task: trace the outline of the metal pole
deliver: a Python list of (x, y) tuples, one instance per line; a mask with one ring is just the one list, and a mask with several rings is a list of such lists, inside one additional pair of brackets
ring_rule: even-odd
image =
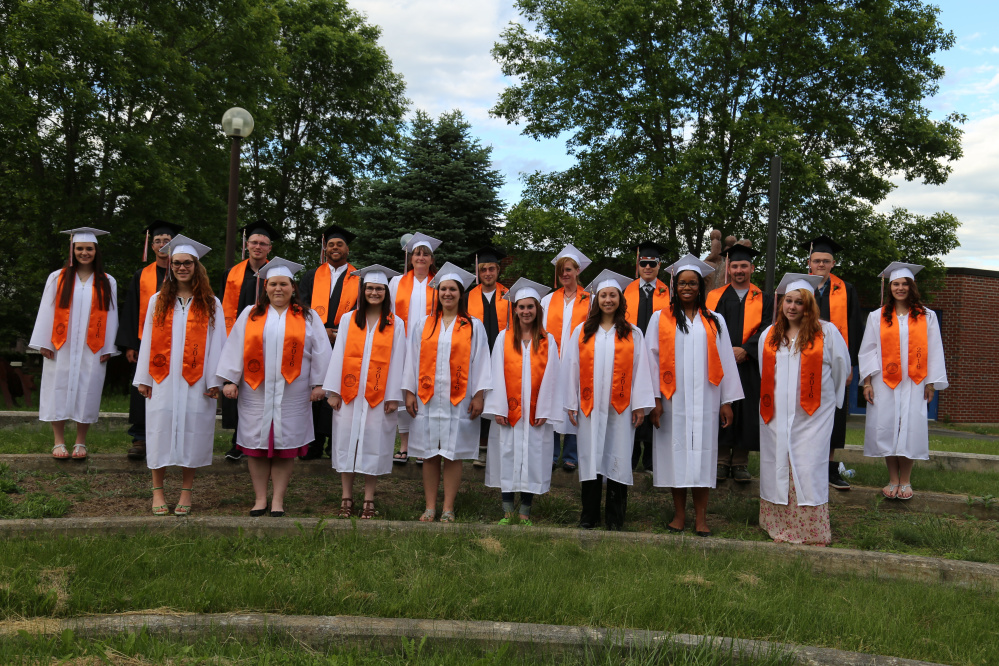
[(228, 200), (228, 210), (225, 257), (225, 274), (227, 274), (234, 264), (234, 255), (236, 250), (237, 234), (237, 217), (241, 137), (234, 135), (231, 149), (230, 168), (230, 176)]
[(779, 155), (775, 155), (771, 158), (770, 169), (769, 218), (768, 225), (768, 238), (767, 245), (765, 291), (771, 294), (775, 287), (775, 271), (780, 189), (781, 159)]

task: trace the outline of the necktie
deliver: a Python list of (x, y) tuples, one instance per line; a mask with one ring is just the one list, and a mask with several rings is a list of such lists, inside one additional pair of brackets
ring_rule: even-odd
[(651, 284), (647, 284), (642, 287), (638, 312), (638, 319), (637, 323), (640, 329), (645, 332), (652, 313), (652, 294), (653, 288)]
[(344, 279), (347, 271), (343, 270), (337, 278), (330, 295), (328, 306), (328, 316), (326, 328), (337, 328), (336, 316), (340, 301)]

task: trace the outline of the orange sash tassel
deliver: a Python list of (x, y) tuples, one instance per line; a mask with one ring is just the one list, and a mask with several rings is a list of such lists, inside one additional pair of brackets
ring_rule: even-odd
[(149, 300), (153, 294), (158, 292), (160, 286), (157, 279), (157, 267), (155, 262), (143, 268), (140, 275), (139, 286), (139, 307), (138, 336), (141, 341), (142, 337)]
[[(800, 405), (807, 414), (812, 415), (821, 404), (821, 383), (824, 341), (823, 335), (817, 335), (810, 346), (802, 352), (800, 366)], [(760, 413), (765, 423), (770, 423), (774, 413), (776, 351), (770, 346), (775, 333), (771, 333), (764, 345), (762, 367)]]
[[(366, 381), (365, 398), (371, 407), (375, 407), (383, 401), (385, 396), (385, 387), (388, 377), (394, 334), (394, 319), (390, 319), (389, 323), (380, 332), (376, 323), (374, 331)], [(352, 315), (349, 321), (349, 329), (342, 368), (340, 396), (347, 405), (357, 396), (359, 380), (362, 372), (363, 355), (366, 338), (366, 330), (360, 328)]]
[[(743, 321), (742, 342), (743, 346), (760, 327), (762, 322), (763, 295), (761, 289), (751, 284), (746, 298), (743, 302)], [(706, 306), (709, 310), (716, 311), (721, 298), (731, 285), (726, 285), (708, 292), (706, 299)]]
[[(397, 288), (395, 307), (395, 314), (400, 317), (406, 325), (407, 333), (409, 319), (408, 319), (411, 295), (415, 280), (415, 273), (411, 270), (400, 279)], [(436, 292), (433, 288), (429, 286), (432, 276), (428, 275), (426, 292), (426, 315), (431, 315), (434, 311)]]
[[(633, 325), (637, 325), (638, 314), (640, 302), (640, 288), (641, 280), (637, 279), (628, 285), (624, 292), (626, 304), (626, 320)], [(652, 297), (652, 314), (670, 306), (671, 301), (669, 291), (666, 285), (661, 281), (657, 279), (655, 285)]]
[[(305, 343), (306, 323), (302, 313), (293, 313), (290, 308), (285, 315), (285, 330), (282, 355), (281, 374), (289, 385), (300, 376)], [(251, 316), (247, 320), (244, 341), (244, 380), (253, 390), (257, 389), (264, 379), (265, 371), (263, 346), (263, 333), (268, 311), (255, 319)]]
[[(919, 384), (927, 377), (926, 358), (928, 348), (926, 316), (920, 317), (910, 311), (908, 325), (908, 375), (914, 383)], [(898, 325), (889, 326), (883, 316), (884, 309), (880, 318), (880, 332), (882, 363), (882, 377), (885, 384), (894, 390), (902, 380), (900, 333)], [(884, 308), (895, 308), (892, 304)]]
[[(549, 301), (546, 326), (546, 332), (552, 334), (560, 353), (560, 349), (563, 325), (564, 301), (564, 287), (553, 292)], [(576, 299), (573, 305), (570, 332), (579, 324), (584, 322), (588, 314), (590, 294), (577, 287)]]
[[(467, 390), (468, 370), (471, 361), (472, 323), (467, 319), (458, 316), (453, 324), (455, 328), (451, 335), (450, 370), (451, 385), (450, 398), (452, 405), (458, 405), (465, 398)], [(422, 404), (427, 404), (435, 391), (435, 382), (438, 341), (443, 326), (439, 319), (436, 326), (432, 326), (433, 319), (426, 323), (433, 328), (433, 332), (425, 328), (421, 341), (420, 360), (420, 377), (418, 394)]]
[[(88, 322), (87, 337), (87, 346), (95, 354), (99, 353), (104, 347), (108, 313), (99, 301), (95, 274), (93, 278), (91, 304)], [(72, 294), (70, 298), (70, 306), (63, 308), (58, 306), (59, 293), (61, 295), (66, 275), (66, 269), (62, 269), (58, 281), (56, 293), (56, 304), (53, 321), (52, 342), (55, 350), (59, 350), (67, 341), (70, 310), (72, 302)], [(75, 275), (73, 288), (75, 290)]]
[[(660, 387), (663, 399), (670, 400), (676, 391), (675, 365), (675, 339), (677, 327), (676, 321), (670, 309), (660, 311), (659, 334), (659, 363)], [(724, 376), (724, 372), (717, 347), (718, 330), (714, 323), (701, 312), (700, 317), (706, 333), (708, 361), (708, 378), (711, 385), (718, 386)]]
[(227, 276), (224, 296), (222, 300), (223, 311), (227, 336), (231, 333), (231, 329), (239, 315), (238, 306), (242, 284), (245, 277), (245, 271), (249, 260), (247, 259), (235, 265), (229, 272)]
[[(507, 329), (509, 319), (510, 303), (502, 297), (508, 292), (507, 288), (501, 284), (497, 284), (493, 298), (495, 302), (498, 326), (499, 332)], [(467, 303), (466, 302), (468, 313), (472, 316), (484, 322), (484, 311), (482, 299), (482, 287), (479, 285), (468, 292)]]
[[(630, 406), (634, 357), (634, 336), (630, 334), (623, 340), (614, 333), (614, 352), (611, 393), (611, 404), (619, 415)], [(580, 393), (581, 410), (588, 418), (592, 412), (594, 401), (593, 389), (594, 374), (595, 334), (585, 343), (580, 335), (579, 343)]]
[(829, 306), (830, 322), (834, 324), (842, 336), (848, 347), (849, 346), (848, 306), (847, 299), (847, 292), (844, 281), (836, 276), (830, 273), (828, 277), (829, 283)]
[[(186, 323), (182, 375), (189, 385), (193, 386), (204, 375), (204, 356), (207, 345), (208, 325), (208, 317), (191, 310)], [(158, 385), (169, 375), (170, 369), (174, 308), (167, 308), (163, 322), (159, 325), (154, 319), (152, 329), (151, 349), (155, 354), (150, 353), (149, 372)]]
[[(319, 267), (315, 272), (310, 306), (321, 317), (323, 324), (329, 324), (327, 308), (328, 309), (332, 283), (332, 278), (328, 261)], [(341, 295), (337, 310), (332, 323), (337, 324), (344, 313), (354, 310), (356, 306), (358, 291), (359, 277), (350, 274), (357, 269), (352, 265), (348, 264), (342, 279)]]
[[(523, 346), (521, 341), (515, 340), (512, 332), (506, 336), (504, 352), (504, 376), (506, 388), (508, 412), (507, 418), (511, 427), (518, 423), (522, 415), (522, 380)], [(533, 426), (537, 425), (535, 416), (538, 397), (540, 388), (547, 365), (548, 357), (548, 341), (546, 335), (536, 349), (532, 343), (530, 356), (531, 380), (529, 423)], [(517, 347), (518, 343), (520, 347), (519, 354)]]

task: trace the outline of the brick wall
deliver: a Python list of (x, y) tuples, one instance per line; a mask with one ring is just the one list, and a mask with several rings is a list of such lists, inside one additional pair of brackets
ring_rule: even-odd
[(999, 271), (962, 268), (948, 268), (943, 291), (936, 293), (932, 305), (941, 315), (942, 336), (950, 388), (940, 393), (938, 419), (969, 423), (988, 423), (999, 422), (999, 385), (995, 380), (995, 370), (999, 365)]

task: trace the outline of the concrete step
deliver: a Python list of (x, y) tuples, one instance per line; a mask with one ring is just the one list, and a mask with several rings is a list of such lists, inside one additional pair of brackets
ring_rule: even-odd
[[(950, 471), (983, 472), (999, 472), (999, 455), (993, 455), (936, 451), (929, 451), (930, 461), (917, 461), (917, 465), (931, 464)], [(873, 457), (865, 457), (863, 453), (863, 446), (847, 445), (843, 451), (836, 454), (836, 459), (847, 464), (856, 463), (880, 463), (884, 459)]]

